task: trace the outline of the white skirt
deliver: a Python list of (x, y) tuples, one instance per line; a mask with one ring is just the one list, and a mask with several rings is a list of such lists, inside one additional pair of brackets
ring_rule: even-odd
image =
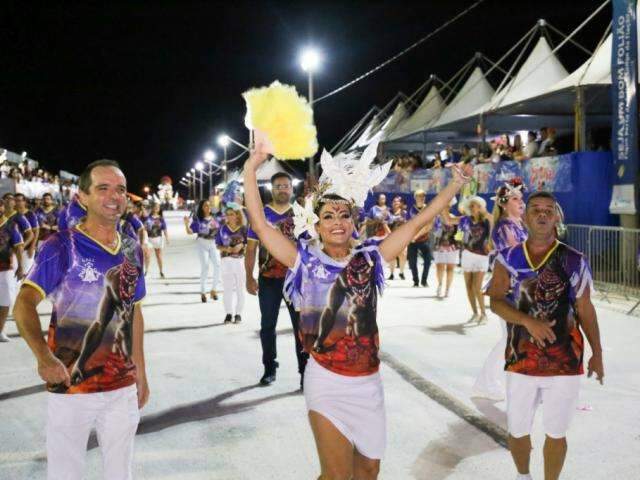
[(465, 249), (462, 253), (461, 258), (461, 265), (464, 272), (487, 272), (489, 265), (489, 259), (487, 255), (483, 255), (477, 254)]
[(353, 377), (337, 374), (319, 365), (311, 356), (308, 361), (305, 371), (304, 380), (304, 395), (308, 410), (316, 412), (326, 418), (352, 443), (359, 453), (371, 459), (382, 459), (386, 448), (386, 416), (384, 402), (384, 393), (381, 378), (379, 372), (370, 375)]
[(163, 249), (164, 247), (164, 237), (162, 236), (158, 236), (160, 237), (156, 237), (150, 238), (148, 239), (150, 244), (152, 248), (157, 249)]
[(439, 264), (451, 264), (456, 265), (458, 262), (458, 256), (459, 250), (449, 251), (437, 251), (437, 250), (433, 252), (434, 263)]

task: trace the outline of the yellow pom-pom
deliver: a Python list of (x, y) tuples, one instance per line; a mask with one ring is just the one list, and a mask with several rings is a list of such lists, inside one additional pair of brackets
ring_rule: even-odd
[(284, 160), (299, 159), (313, 156), (318, 151), (317, 131), (313, 121), (313, 112), (306, 99), (299, 96), (295, 88), (275, 81), (268, 87), (252, 89), (243, 94), (247, 107), (247, 113), (245, 119), (245, 125), (250, 129), (257, 129), (265, 133), (273, 146), (273, 153), (276, 158)]

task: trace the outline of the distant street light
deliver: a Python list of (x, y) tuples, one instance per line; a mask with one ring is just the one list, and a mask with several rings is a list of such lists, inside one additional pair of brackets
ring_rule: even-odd
[[(303, 71), (307, 72), (308, 76), (308, 101), (311, 108), (313, 109), (314, 94), (313, 91), (313, 73), (319, 69), (322, 59), (320, 53), (315, 48), (305, 48), (300, 55), (300, 65)], [(309, 176), (313, 179), (315, 179), (315, 166), (313, 156), (309, 160)]]
[(209, 197), (211, 197), (212, 193), (212, 170), (213, 162), (216, 158), (216, 155), (214, 151), (210, 149), (208, 149), (204, 154), (205, 164), (206, 162), (209, 166), (208, 170), (209, 184)]

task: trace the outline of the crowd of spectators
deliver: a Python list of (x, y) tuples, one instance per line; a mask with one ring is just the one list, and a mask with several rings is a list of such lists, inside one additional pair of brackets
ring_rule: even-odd
[(405, 154), (396, 156), (392, 159), (394, 171), (399, 172), (409, 173), (418, 168), (436, 169), (446, 167), (447, 165), (461, 162), (477, 164), (492, 163), (498, 163), (502, 161), (511, 161), (524, 162), (535, 157), (555, 155), (559, 153), (556, 129), (549, 127), (542, 127), (539, 132), (529, 131), (525, 142), (520, 134), (513, 135), (503, 134), (478, 146), (463, 145), (458, 150), (449, 144), (442, 150), (429, 155), (423, 160), (419, 154)]
[(28, 198), (41, 198), (44, 193), (50, 193), (57, 202), (65, 204), (71, 199), (78, 189), (77, 178), (62, 178), (42, 168), (31, 168), (29, 161), (25, 159), (21, 162), (17, 164), (5, 159), (0, 163), (0, 179), (12, 179), (15, 183), (15, 192), (24, 194)]

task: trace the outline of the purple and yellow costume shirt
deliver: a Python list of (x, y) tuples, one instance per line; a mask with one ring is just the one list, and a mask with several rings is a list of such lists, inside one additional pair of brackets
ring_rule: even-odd
[(53, 302), (48, 338), (48, 346), (53, 353), (68, 369), (72, 378), (72, 386), (67, 388), (64, 384), (47, 385), (48, 391), (56, 393), (90, 393), (114, 390), (134, 384), (136, 380), (136, 370), (131, 358), (134, 305), (146, 295), (141, 246), (130, 237), (118, 234), (117, 247), (110, 249), (76, 228), (56, 233), (42, 246), (24, 283), (34, 288)]
[(379, 367), (379, 342), (377, 320), (377, 298), (384, 286), (383, 260), (378, 248), (381, 239), (368, 239), (353, 249), (351, 257), (341, 261), (335, 260), (323, 252), (315, 241), (299, 240), (297, 244), (298, 254), (294, 267), (287, 272), (284, 288), (284, 295), (300, 313), (300, 336), (305, 351), (309, 352), (320, 365), (337, 374), (348, 376), (364, 376), (377, 372)]
[[(286, 210), (279, 212), (270, 205), (264, 206), (264, 213), (268, 224), (279, 230), (288, 238), (294, 242), (296, 241), (294, 234), (293, 209), (290, 205)], [(278, 261), (269, 253), (267, 249), (260, 245), (259, 250), (259, 272), (260, 276), (268, 278), (284, 278), (287, 272), (287, 267)], [(247, 234), (248, 241), (259, 241), (258, 237), (250, 227)]]
[(578, 375), (583, 373), (583, 358), (584, 340), (579, 328), (580, 322), (576, 310), (576, 300), (581, 297), (587, 288), (592, 288), (592, 278), (590, 268), (583, 254), (561, 242), (556, 241), (555, 245), (537, 267), (532, 264), (525, 243), (502, 250), (495, 260), (507, 270), (510, 281), (510, 289), (506, 299), (514, 308), (551, 326), (556, 337), (553, 343), (542, 346), (536, 343), (524, 326), (507, 323), (508, 338), (505, 354), (506, 363), (505, 370), (526, 375), (539, 376)]
[(233, 230), (227, 225), (223, 225), (217, 233), (216, 238), (216, 245), (223, 247), (233, 247), (239, 245), (244, 245), (242, 249), (237, 253), (221, 252), (221, 257), (223, 258), (227, 257), (238, 258), (244, 257), (247, 243), (247, 228), (243, 225), (234, 230)]

